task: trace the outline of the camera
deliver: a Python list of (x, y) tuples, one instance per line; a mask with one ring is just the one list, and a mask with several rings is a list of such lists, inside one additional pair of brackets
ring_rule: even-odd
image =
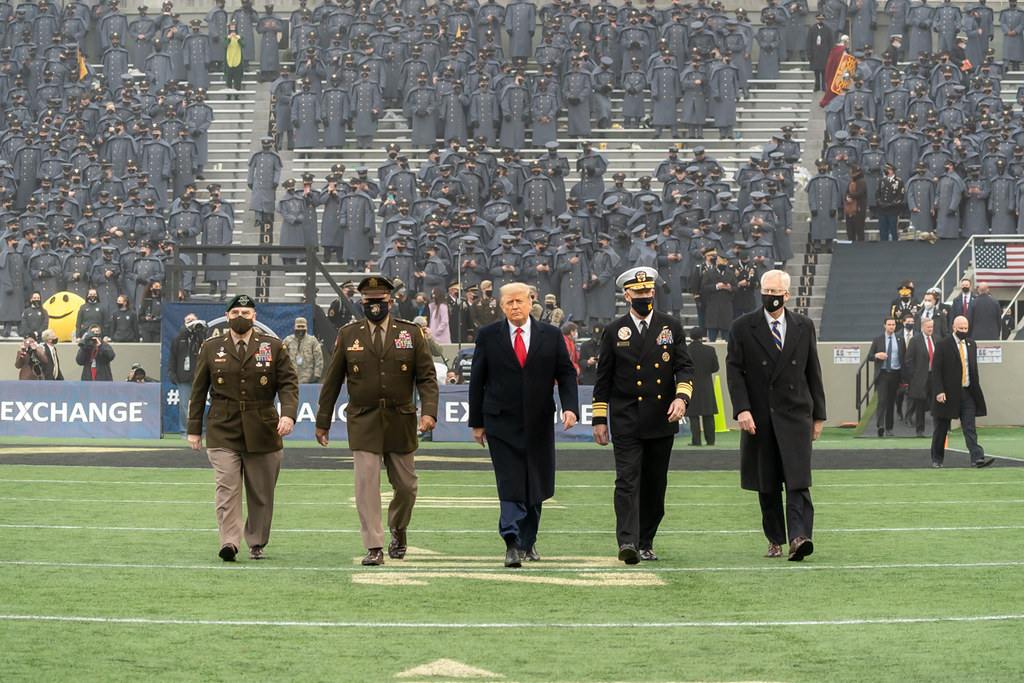
[(79, 341), (78, 344), (80, 347), (84, 347), (92, 345), (96, 343), (98, 339), (94, 332), (86, 332)]

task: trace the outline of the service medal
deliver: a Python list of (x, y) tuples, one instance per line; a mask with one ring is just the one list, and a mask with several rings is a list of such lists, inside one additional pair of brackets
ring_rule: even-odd
[(670, 355), (668, 352), (664, 352), (662, 356), (663, 361), (667, 361), (666, 362), (670, 360)]

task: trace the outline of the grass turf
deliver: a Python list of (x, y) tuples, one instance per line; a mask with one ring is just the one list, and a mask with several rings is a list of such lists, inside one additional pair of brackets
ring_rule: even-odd
[(212, 474), (201, 470), (0, 466), (3, 511), (0, 529), (0, 639), (5, 680), (44, 680), (73, 674), (76, 679), (117, 680), (149, 674), (178, 679), (270, 678), (296, 680), (452, 680), (448, 674), (395, 678), (396, 674), (446, 657), (496, 674), (464, 680), (543, 681), (822, 680), (1020, 680), (1024, 657), (1012, 644), (1024, 636), (1024, 595), (1020, 591), (1024, 472), (1016, 468), (973, 470), (824, 471), (816, 473), (816, 552), (802, 564), (760, 558), (765, 548), (754, 494), (739, 490), (734, 472), (671, 472), (667, 514), (655, 546), (662, 560), (629, 569), (614, 560), (611, 472), (560, 472), (555, 499), (545, 506), (538, 548), (543, 562), (517, 571), (503, 569), (492, 476), (486, 472), (422, 471), (408, 557), (373, 570), (360, 567), (361, 550), (349, 471), (285, 470), (278, 486), (274, 529), (265, 562), (220, 563), (212, 504)]

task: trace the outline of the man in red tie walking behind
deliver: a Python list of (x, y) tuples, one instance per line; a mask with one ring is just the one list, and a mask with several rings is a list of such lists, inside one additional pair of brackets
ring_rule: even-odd
[(478, 332), (470, 377), (468, 423), (477, 442), (488, 446), (495, 473), (500, 505), (499, 532), (506, 544), (505, 567), (520, 567), (522, 560), (539, 561), (535, 546), (543, 500), (553, 496), (555, 475), (554, 421), (554, 392), (556, 383), (562, 410), (562, 428), (567, 430), (576, 424), (579, 411), (576, 375), (560, 329), (532, 318), (529, 286), (521, 283), (508, 283), (500, 289), (500, 304), (506, 319), (480, 327)]

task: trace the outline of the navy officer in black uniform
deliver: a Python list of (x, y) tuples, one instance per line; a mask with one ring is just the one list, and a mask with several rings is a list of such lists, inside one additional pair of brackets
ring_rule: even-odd
[(616, 472), (614, 500), (619, 559), (629, 564), (658, 559), (653, 550), (653, 540), (663, 517), (668, 468), (673, 442), (691, 396), (694, 367), (686, 347), (684, 330), (678, 319), (653, 309), (657, 271), (650, 267), (635, 267), (621, 274), (616, 281), (630, 307), (629, 313), (610, 324), (603, 334), (593, 398), (593, 432), (595, 442), (602, 446), (609, 444), (609, 420), (613, 444)]

